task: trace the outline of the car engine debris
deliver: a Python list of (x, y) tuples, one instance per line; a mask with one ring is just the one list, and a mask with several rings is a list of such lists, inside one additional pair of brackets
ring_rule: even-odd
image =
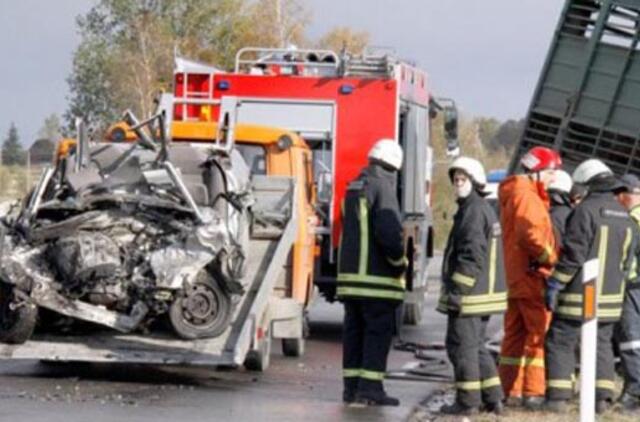
[(0, 218), (0, 342), (21, 343), (29, 339), (34, 330), (65, 327), (86, 323), (98, 324), (124, 333), (162, 330), (164, 320), (180, 338), (190, 339), (219, 336), (229, 327), (238, 298), (244, 294), (243, 276), (249, 240), (249, 208), (252, 202), (248, 168), (238, 151), (216, 145), (169, 144), (165, 139), (153, 140), (146, 134), (136, 143), (90, 143), (80, 136), (75, 154), (58, 160), (56, 165), (46, 169), (32, 192), (15, 207), (5, 206)]

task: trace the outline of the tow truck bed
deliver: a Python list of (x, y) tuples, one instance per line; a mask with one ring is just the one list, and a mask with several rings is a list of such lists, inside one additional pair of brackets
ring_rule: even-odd
[[(301, 330), (291, 330), (289, 326), (302, 327), (302, 307), (289, 298), (276, 297), (272, 294), (277, 280), (287, 262), (287, 258), (296, 235), (297, 225), (293, 203), (296, 199), (294, 182), (291, 178), (279, 177), (256, 177), (253, 182), (257, 201), (253, 211), (281, 215), (285, 224), (283, 228), (251, 238), (246, 276), (251, 280), (249, 289), (236, 306), (233, 322), (224, 334), (213, 339), (183, 340), (169, 334), (121, 334), (114, 331), (101, 331), (81, 335), (36, 333), (28, 342), (18, 345), (0, 344), (0, 359), (34, 359), (48, 361), (120, 362), (154, 364), (178, 364), (216, 366), (235, 366), (243, 364), (249, 351), (258, 349), (258, 344), (262, 337), (277, 332), (302, 336)], [(281, 329), (274, 329), (275, 324), (281, 324)]]

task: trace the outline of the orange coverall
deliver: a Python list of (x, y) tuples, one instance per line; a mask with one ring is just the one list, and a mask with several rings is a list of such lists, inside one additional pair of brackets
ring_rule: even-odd
[(500, 216), (503, 233), (504, 258), (508, 292), (508, 306), (504, 321), (504, 335), (499, 363), (499, 374), (506, 397), (545, 396), (544, 340), (546, 332), (549, 326), (551, 315), (545, 308), (544, 299), (545, 280), (557, 260), (556, 244), (549, 212), (549, 199), (541, 183), (535, 182), (525, 175), (508, 177), (499, 187)]

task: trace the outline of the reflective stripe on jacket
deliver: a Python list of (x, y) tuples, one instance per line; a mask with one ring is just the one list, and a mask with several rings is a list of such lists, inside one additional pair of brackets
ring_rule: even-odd
[(628, 213), (616, 200), (612, 192), (592, 192), (574, 209), (569, 217), (563, 242), (563, 253), (552, 276), (568, 286), (558, 296), (558, 306), (554, 314), (567, 319), (581, 320), (583, 301), (582, 268), (585, 262), (598, 257), (599, 271), (597, 276), (598, 302), (598, 317), (603, 323), (620, 320), (626, 280), (631, 274), (634, 255), (638, 241), (637, 232)]
[(338, 282), (337, 293), (339, 298), (361, 298), (400, 301), (404, 300), (406, 259), (404, 252), (401, 220), (396, 192), (396, 173), (387, 170), (376, 164), (370, 164), (359, 177), (348, 186), (343, 205), (343, 226), (338, 255)]
[(488, 315), (503, 312), (506, 308), (506, 287), (504, 278), (501, 230), (493, 209), (480, 195), (473, 191), (468, 197), (458, 201), (459, 207), (454, 219), (454, 223), (449, 236), (443, 260), (441, 297), (437, 309), (442, 313), (459, 312), (461, 316), (476, 315)]

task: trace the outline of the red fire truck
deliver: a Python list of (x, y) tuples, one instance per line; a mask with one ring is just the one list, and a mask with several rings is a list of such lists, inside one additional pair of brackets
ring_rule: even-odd
[(457, 113), (454, 102), (437, 100), (432, 95), (427, 74), (412, 64), (398, 60), (383, 52), (351, 57), (324, 50), (297, 50), (246, 48), (237, 53), (235, 71), (228, 72), (184, 59), (176, 59), (172, 119), (178, 121), (198, 120), (217, 121), (222, 97), (233, 96), (239, 99), (237, 122), (281, 127), (299, 133), (312, 148), (319, 212), (324, 222), (317, 230), (318, 240), (315, 285), (330, 302), (335, 296), (336, 257), (340, 228), (340, 206), (347, 184), (356, 177), (367, 162), (367, 154), (372, 145), (381, 138), (397, 139), (405, 151), (405, 160), (398, 184), (398, 195), (403, 215), (406, 246), (410, 264), (408, 271), (404, 318), (406, 323), (415, 324), (420, 321), (426, 288), (428, 258), (432, 256), (433, 244), (432, 218), (430, 205), (433, 155), (430, 142), (431, 122), (439, 111), (443, 111), (448, 151), (455, 154), (457, 147)]

